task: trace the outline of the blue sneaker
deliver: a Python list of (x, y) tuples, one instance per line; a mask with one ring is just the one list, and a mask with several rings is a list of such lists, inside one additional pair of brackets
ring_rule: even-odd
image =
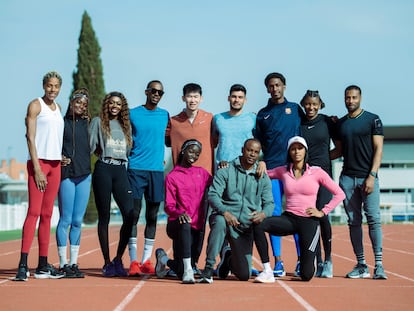
[(300, 261), (297, 261), (296, 268), (295, 266), (294, 276), (296, 277), (300, 277)]
[(325, 261), (323, 265), (323, 270), (321, 274), (321, 277), (324, 278), (332, 278), (333, 276), (333, 268), (332, 261)]
[(251, 276), (258, 276), (260, 273), (258, 270), (253, 267), (251, 269)]
[(322, 262), (318, 262), (317, 264), (317, 268), (315, 273), (315, 277), (321, 277), (322, 272), (324, 267), (324, 263)]
[(102, 271), (103, 276), (106, 277), (112, 277), (116, 276), (116, 273), (114, 265), (111, 261), (110, 263), (104, 265)]
[(116, 276), (123, 277), (129, 276), (128, 275), (128, 274), (124, 267), (121, 259), (116, 258), (117, 259), (112, 260), (116, 275)]
[(283, 261), (277, 261), (274, 268), (273, 273), (275, 277), (281, 277), (286, 275), (286, 273), (284, 267)]

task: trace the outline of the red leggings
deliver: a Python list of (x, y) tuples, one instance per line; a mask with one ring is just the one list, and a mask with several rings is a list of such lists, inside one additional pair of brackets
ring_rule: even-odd
[(28, 185), (29, 205), (26, 218), (23, 227), (21, 253), (27, 253), (28, 255), (34, 236), (37, 222), (40, 216), (38, 232), (39, 256), (48, 256), (48, 249), (50, 238), (51, 217), (52, 217), (54, 202), (57, 195), (60, 183), (61, 173), (61, 166), (59, 160), (39, 160), (40, 166), (47, 179), (47, 186), (45, 191), (41, 192), (37, 187), (34, 178), (34, 171), (32, 162), (30, 159), (27, 163), (28, 177)]

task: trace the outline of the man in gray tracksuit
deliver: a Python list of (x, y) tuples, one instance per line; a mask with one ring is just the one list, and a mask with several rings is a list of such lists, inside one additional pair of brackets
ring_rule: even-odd
[(216, 172), (208, 194), (208, 201), (213, 211), (209, 219), (210, 227), (210, 233), (208, 239), (206, 265), (199, 283), (212, 283), (212, 274), (216, 258), (226, 236), (231, 246), (222, 250), (222, 259), (218, 268), (219, 278), (226, 278), (230, 270), (240, 280), (248, 280), (250, 277), (255, 225), (259, 225), (264, 219), (272, 214), (274, 204), (273, 199), (270, 179), (266, 174), (261, 178), (257, 177), (256, 170), (261, 149), (261, 143), (255, 139), (249, 139), (244, 143), (241, 156), (230, 162), (227, 168), (220, 169)]

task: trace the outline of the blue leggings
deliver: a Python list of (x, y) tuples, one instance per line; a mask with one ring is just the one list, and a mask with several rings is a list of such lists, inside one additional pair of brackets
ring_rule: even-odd
[(74, 178), (67, 178), (61, 181), (58, 195), (60, 216), (56, 231), (57, 246), (66, 246), (68, 237), (68, 228), (70, 227), (69, 237), (70, 245), (80, 245), (81, 229), (83, 220), (90, 194), (91, 176), (90, 174)]
[[(280, 216), (282, 213), (282, 205), (283, 189), (283, 185), (280, 180), (272, 179), (271, 181), (272, 187), (272, 191), (274, 202), (274, 208), (272, 216)], [(270, 234), (270, 239), (274, 258), (275, 257), (281, 256), (281, 237)], [(300, 256), (299, 238), (297, 234), (294, 234), (295, 245), (296, 247), (297, 255)]]

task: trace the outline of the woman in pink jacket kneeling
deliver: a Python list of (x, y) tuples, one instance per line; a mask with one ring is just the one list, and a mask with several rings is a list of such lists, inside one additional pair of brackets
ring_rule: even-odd
[(198, 159), (202, 149), (201, 143), (193, 138), (184, 142), (179, 155), (177, 164), (170, 173), (166, 175), (165, 186), (166, 191), (164, 212), (168, 215), (167, 234), (173, 241), (173, 259), (169, 259), (165, 251), (161, 248), (156, 250), (157, 263), (155, 268), (157, 276), (163, 278), (166, 274), (166, 266), (173, 270), (182, 281), (183, 283), (190, 284), (195, 283), (193, 267), (197, 258), (193, 258), (198, 254), (197, 248), (201, 245), (200, 241), (204, 238), (203, 234), (204, 230), (207, 208), (207, 202), (205, 197), (205, 193), (212, 180), (210, 173), (202, 167), (192, 166)]

